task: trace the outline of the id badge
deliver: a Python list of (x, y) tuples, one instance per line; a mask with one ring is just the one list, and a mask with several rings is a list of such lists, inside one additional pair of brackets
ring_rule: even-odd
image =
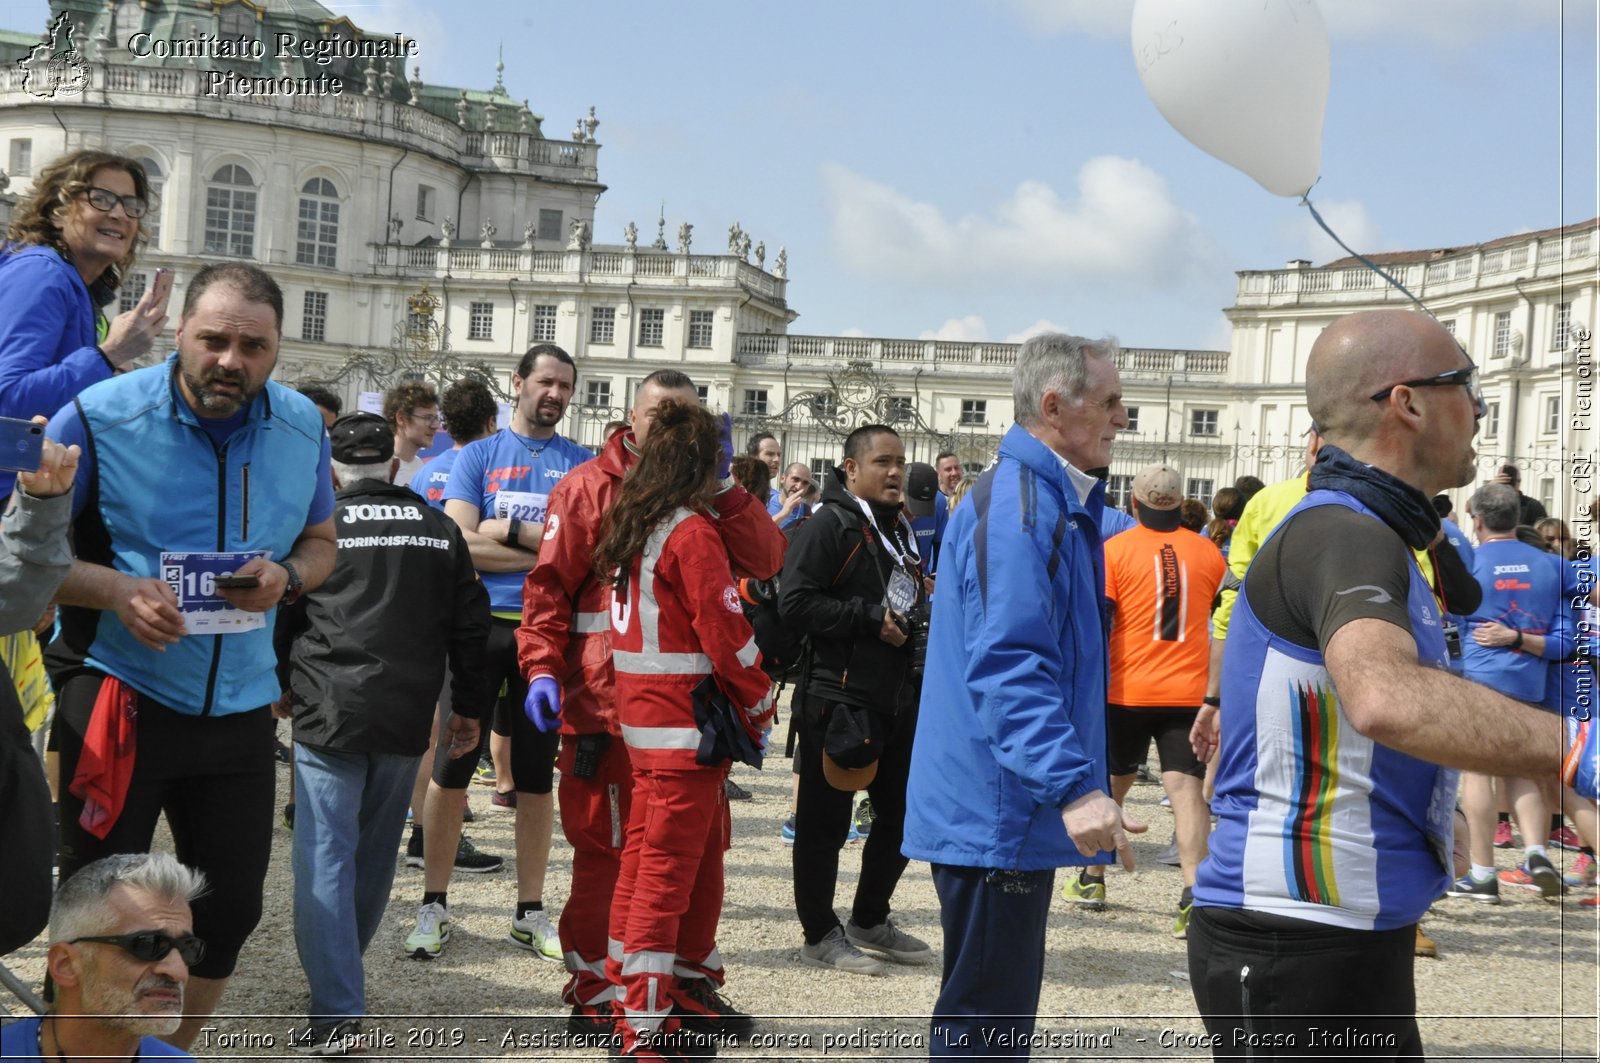
[(221, 595), (215, 583), (218, 577), (232, 574), (251, 559), (271, 557), (271, 550), (228, 552), (161, 552), (160, 559), (162, 579), (172, 587), (189, 635), (226, 634), (262, 629), (266, 626), (266, 613), (240, 610)]
[(915, 606), (918, 598), (916, 581), (903, 568), (897, 567), (891, 575), (887, 585), (887, 603), (890, 609), (901, 616), (908, 615)]

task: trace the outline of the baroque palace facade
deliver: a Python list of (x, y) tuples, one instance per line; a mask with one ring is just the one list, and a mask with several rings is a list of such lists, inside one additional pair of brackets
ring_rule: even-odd
[[(564, 431), (591, 447), (631, 403), (638, 380), (659, 367), (688, 371), (708, 405), (733, 412), (743, 436), (774, 430), (790, 458), (825, 467), (850, 427), (871, 419), (898, 425), (914, 460), (953, 448), (973, 470), (986, 464), (1011, 417), (1015, 345), (794, 334), (787, 255), (718, 220), (670, 229), (664, 217), (597, 238), (593, 211), (602, 192), (593, 109), (562, 139), (545, 135), (543, 117), (507, 93), (501, 72), (485, 91), (427, 84), (404, 39), (367, 32), (310, 0), (53, 0), (45, 34), (0, 30), (0, 221), (42, 165), (68, 149), (102, 146), (144, 159), (160, 198), (145, 222), (151, 238), (122, 294), (130, 307), (157, 266), (175, 268), (180, 301), (184, 279), (208, 261), (246, 258), (272, 271), (287, 296), (279, 380), (330, 382), (350, 399), (412, 376), (444, 381), (464, 372), (485, 372), (503, 389), (516, 358), (534, 341), (564, 345), (579, 362), (577, 394)], [(1593, 222), (1463, 247), (1374, 256), (1455, 332), (1482, 367), (1490, 410), (1478, 443), (1485, 475), (1506, 459), (1524, 468), (1524, 490), (1569, 517), (1590, 499), (1592, 356), (1600, 233)], [(1178, 464), (1201, 499), (1246, 472), (1270, 481), (1299, 471), (1305, 358), (1316, 333), (1336, 316), (1362, 307), (1410, 305), (1361, 264), (1346, 261), (1239, 273), (1230, 350), (1123, 349), (1120, 365), (1133, 426), (1118, 446), (1112, 495), (1124, 500), (1133, 470), (1155, 459)]]

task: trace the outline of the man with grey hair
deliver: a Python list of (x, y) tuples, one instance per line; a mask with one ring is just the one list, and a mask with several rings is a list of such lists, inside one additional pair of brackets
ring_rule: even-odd
[(53, 902), (46, 965), (54, 990), (49, 1012), (0, 1029), (0, 1059), (55, 1060), (150, 1058), (193, 1059), (189, 1054), (157, 1038), (173, 1035), (181, 1023), (190, 968), (204, 957), (204, 943), (193, 935), (192, 901), (204, 890), (204, 877), (167, 854), (117, 854), (86, 864), (61, 885)]
[(941, 907), (945, 959), (939, 997), (933, 1008), (932, 1056), (1028, 1054), (1043, 973), (1045, 928), (1057, 866), (1106, 862), (1116, 853), (1132, 868), (1127, 830), (1139, 831), (1110, 796), (1105, 726), (1107, 660), (1101, 522), (1105, 484), (1085, 471), (1110, 465), (1113, 437), (1128, 426), (1113, 342), (1046, 333), (1027, 340), (1019, 351), (1014, 382), (1016, 423), (1003, 438), (996, 463), (984, 472), (949, 522), (940, 562), (942, 592), (935, 596), (907, 800), (903, 853), (930, 862)]
[[(1463, 640), (1462, 675), (1528, 705), (1538, 705), (1544, 698), (1553, 663), (1567, 658), (1573, 650), (1571, 611), (1562, 590), (1564, 561), (1558, 556), (1519, 540), (1516, 533), (1523, 505), (1515, 486), (1493, 482), (1477, 488), (1468, 505), (1478, 546), (1474, 553), (1473, 573), (1483, 591), (1479, 608), (1467, 618)], [(1506, 776), (1501, 782), (1526, 846), (1523, 866), (1496, 875), (1493, 842), (1496, 811), (1493, 773), (1466, 772), (1462, 778), (1461, 803), (1468, 825), (1470, 872), (1450, 885), (1449, 896), (1498, 904), (1501, 883), (1538, 890), (1547, 899), (1558, 898), (1565, 888), (1560, 875), (1548, 858), (1544, 841), (1550, 830), (1546, 780)]]
[(453, 758), (477, 751), (480, 721), (493, 696), (485, 661), (490, 606), (460, 528), (406, 487), (387, 482), (394, 437), (384, 419), (368, 412), (341, 417), (330, 429), (333, 471), (340, 486), (334, 498), (338, 556), (329, 578), (305, 609), (305, 626), (293, 642), (288, 703), (294, 722), (297, 811), (292, 849), (295, 942), (311, 991), (308, 1026), (294, 1035), (290, 1047), (314, 1055), (339, 1055), (361, 1050), (365, 1001), (362, 957), (381, 923), (395, 875), (395, 854), (421, 754), (428, 748), (436, 695), (444, 680), (447, 655), (452, 679), (452, 712), (439, 740)]

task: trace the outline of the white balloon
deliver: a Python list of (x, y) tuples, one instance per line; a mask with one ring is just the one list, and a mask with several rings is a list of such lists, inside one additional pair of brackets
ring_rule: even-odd
[(1135, 0), (1132, 23), (1132, 45), (1137, 71), (1151, 99), (1170, 124), (1197, 147), (1246, 173), (1276, 195), (1301, 197), (1319, 176), (1321, 139), (1329, 86), (1330, 58), (1327, 30), (1315, 0)]

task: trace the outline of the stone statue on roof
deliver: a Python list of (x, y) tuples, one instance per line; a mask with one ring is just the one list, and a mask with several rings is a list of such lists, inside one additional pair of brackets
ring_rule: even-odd
[(780, 278), (787, 278), (787, 257), (786, 248), (780, 247), (778, 251), (773, 272), (774, 276)]
[(580, 219), (572, 219), (569, 228), (569, 237), (566, 249), (570, 251), (587, 251), (590, 246), (590, 227), (587, 221)]
[(636, 225), (633, 221), (629, 221), (624, 229), (624, 237), (626, 245), (629, 251), (635, 251), (638, 237), (638, 230)]
[(758, 269), (764, 269), (766, 250), (764, 241), (757, 243), (755, 247), (754, 252)]
[(729, 254), (738, 254), (739, 250), (740, 241), (743, 235), (742, 229), (739, 223), (735, 222), (728, 228), (728, 242), (727, 249)]
[(536, 222), (530, 221), (524, 226), (524, 238), (523, 247), (530, 248), (534, 247), (535, 238), (537, 227)]
[(748, 261), (751, 249), (751, 238), (748, 233), (741, 231), (739, 237), (737, 253), (741, 260)]
[(680, 226), (678, 233), (677, 253), (686, 255), (690, 253), (693, 225), (687, 222), (683, 222)]

